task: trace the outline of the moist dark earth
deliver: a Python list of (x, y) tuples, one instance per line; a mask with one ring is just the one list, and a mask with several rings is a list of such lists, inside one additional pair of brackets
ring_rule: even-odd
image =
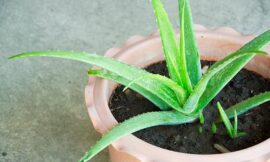
[[(158, 126), (145, 129), (134, 133), (135, 136), (149, 143), (168, 150), (196, 154), (214, 154), (221, 153), (212, 146), (216, 144), (222, 145), (230, 151), (235, 151), (250, 147), (263, 141), (270, 137), (270, 131), (269, 127), (270, 123), (270, 102), (261, 105), (239, 116), (238, 117), (238, 131), (247, 133), (245, 136), (232, 139), (229, 137), (223, 124), (217, 124), (217, 133), (213, 134), (211, 130), (211, 124), (216, 118), (219, 115), (216, 106), (216, 104), (219, 100), (225, 109), (247, 98), (270, 90), (269, 80), (265, 79), (255, 73), (242, 69), (228, 84), (207, 106), (204, 110), (205, 123), (202, 125), (198, 122), (187, 124), (172, 126)], [(119, 123), (129, 118), (145, 112), (160, 111), (159, 108), (154, 105), (149, 101), (137, 93), (129, 89), (122, 93), (123, 86), (118, 86), (111, 97), (109, 106), (114, 116)], [(152, 65), (146, 68), (150, 72), (168, 76), (168, 73), (164, 62), (160, 62)], [(202, 61), (202, 67), (207, 66), (211, 66), (214, 62)], [(198, 130), (202, 127), (202, 133)]]

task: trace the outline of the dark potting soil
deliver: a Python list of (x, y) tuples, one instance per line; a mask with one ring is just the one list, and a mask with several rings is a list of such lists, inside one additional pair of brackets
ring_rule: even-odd
[[(204, 110), (205, 123), (202, 125), (198, 122), (187, 124), (172, 126), (157, 126), (145, 129), (134, 133), (135, 136), (149, 143), (165, 149), (186, 153), (201, 154), (210, 154), (221, 153), (213, 147), (215, 143), (221, 145), (231, 151), (235, 151), (250, 147), (263, 141), (270, 137), (270, 131), (269, 127), (270, 123), (270, 103), (265, 103), (242, 115), (238, 116), (238, 128), (239, 132), (246, 132), (245, 136), (234, 139), (229, 138), (223, 123), (217, 124), (217, 133), (213, 134), (211, 130), (211, 123), (215, 120), (218, 115), (216, 104), (219, 100), (225, 109), (226, 108), (254, 95), (270, 90), (269, 80), (265, 79), (255, 73), (242, 69), (228, 84), (208, 105)], [(115, 118), (120, 122), (142, 113), (154, 111), (161, 111), (149, 101), (137, 93), (129, 89), (122, 93), (123, 86), (117, 87), (112, 96), (109, 105), (111, 110)], [(147, 69), (148, 71), (168, 76), (165, 63), (161, 62), (150, 66)], [(214, 62), (202, 61), (202, 66), (211, 66)], [(202, 126), (202, 132), (198, 131)]]

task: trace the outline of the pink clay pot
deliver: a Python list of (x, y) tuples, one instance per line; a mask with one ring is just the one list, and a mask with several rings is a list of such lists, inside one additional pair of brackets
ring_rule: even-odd
[[(222, 154), (204, 155), (191, 154), (176, 152), (160, 148), (156, 146), (147, 143), (138, 138), (133, 135), (129, 135), (121, 139), (112, 143), (109, 148), (110, 156), (112, 162), (270, 162), (270, 139), (254, 146), (240, 151)], [(195, 28), (201, 59), (206, 60), (218, 60), (235, 51), (254, 37), (253, 35), (244, 36), (232, 29), (227, 27), (223, 27), (212, 30), (206, 29), (205, 27), (197, 25)], [(117, 122), (110, 111), (108, 104), (111, 95), (118, 83), (91, 76), (88, 84), (85, 90), (86, 105), (93, 124), (96, 130), (102, 134), (108, 132)], [(126, 63), (135, 65), (140, 67), (144, 67), (165, 59), (162, 54), (161, 40), (157, 32), (148, 37), (136, 36), (131, 37), (121, 48), (115, 48), (109, 49), (105, 55), (109, 57), (113, 57)], [(266, 78), (270, 78), (270, 58), (265, 56), (256, 56), (245, 68), (260, 74)], [(268, 46), (264, 50), (270, 53), (270, 47)]]

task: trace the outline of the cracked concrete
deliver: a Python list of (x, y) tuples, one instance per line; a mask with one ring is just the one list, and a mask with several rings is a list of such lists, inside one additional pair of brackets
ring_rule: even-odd
[[(155, 21), (149, 1), (141, 0), (119, 0), (115, 1), (105, 0), (93, 0), (89, 1), (81, 0), (0, 0), (0, 131), (0, 162), (9, 162), (50, 161), (57, 162), (78, 160), (89, 147), (93, 145), (100, 136), (93, 129), (84, 106), (84, 88), (88, 80), (86, 72), (90, 65), (64, 60), (45, 58), (41, 59), (35, 58), (10, 61), (7, 57), (14, 54), (27, 51), (54, 49), (85, 51), (102, 54), (109, 48), (120, 45), (129, 37), (136, 34), (147, 35), (156, 30)], [(258, 34), (270, 28), (270, 0), (225, 0), (221, 1), (211, 0), (191, 0), (195, 23), (202, 24), (209, 27), (230, 26), (245, 34)], [(176, 0), (164, 0), (174, 25), (178, 24)], [(107, 151), (104, 151), (92, 160), (96, 162), (103, 162), (108, 161)]]

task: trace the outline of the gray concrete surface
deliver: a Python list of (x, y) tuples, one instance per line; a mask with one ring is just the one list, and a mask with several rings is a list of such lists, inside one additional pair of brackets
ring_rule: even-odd
[[(14, 54), (27, 51), (53, 49), (73, 50), (95, 52), (102, 54), (109, 48), (119, 45), (134, 34), (147, 35), (156, 29), (155, 21), (150, 4), (148, 0), (31, 0), (0, 0), (0, 162), (52, 162), (77, 161), (84, 153), (100, 136), (93, 129), (84, 106), (84, 88), (88, 79), (86, 71), (91, 66), (70, 61), (46, 58), (34, 58), (11, 61), (6, 58)], [(245, 34), (258, 34), (270, 28), (270, 0), (191, 0), (195, 22), (209, 27), (230, 26)], [(163, 0), (175, 26), (178, 24), (176, 0)], [(107, 150), (103, 152), (94, 158), (92, 162), (108, 162)]]

